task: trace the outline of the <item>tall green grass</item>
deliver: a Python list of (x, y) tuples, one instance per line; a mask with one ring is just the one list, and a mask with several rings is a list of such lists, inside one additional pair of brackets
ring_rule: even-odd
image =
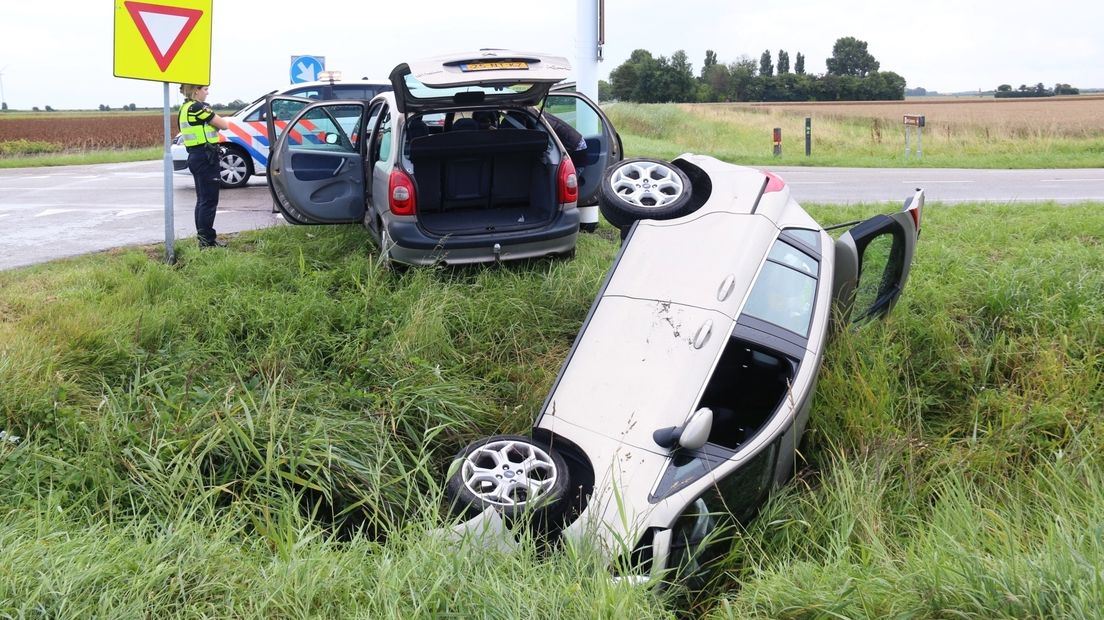
[[(428, 532), (441, 524), (439, 489), (451, 455), (472, 438), (499, 432), (524, 432), (532, 422), (617, 249), (609, 228), (583, 238), (576, 259), (468, 269), (415, 269), (398, 276), (382, 267), (362, 230), (287, 227), (240, 235), (225, 253), (182, 247), (178, 266), (162, 265), (157, 249), (123, 251), (0, 273), (0, 429), (22, 439), (0, 443), (0, 617), (607, 617), (667, 617), (684, 614), (718, 617), (1093, 617), (1104, 605), (1100, 574), (1104, 470), (1095, 449), (1104, 437), (1104, 215), (1099, 206), (929, 206), (907, 294), (886, 322), (842, 333), (828, 350), (797, 480), (778, 493), (733, 544), (710, 585), (698, 593), (614, 584), (599, 560), (582, 548), (545, 553), (529, 539), (517, 554), (451, 547)], [(858, 218), (892, 206), (812, 207), (825, 224)]]

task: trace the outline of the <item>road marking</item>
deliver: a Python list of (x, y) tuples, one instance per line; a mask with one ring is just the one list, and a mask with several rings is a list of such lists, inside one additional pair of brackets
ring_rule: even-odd
[(788, 181), (787, 184), (792, 185), (830, 185), (840, 184), (840, 182), (834, 181)]
[(956, 180), (928, 180), (918, 181), (912, 180), (914, 181), (901, 181), (902, 184), (914, 185), (918, 183), (925, 184), (970, 184), (976, 182), (972, 180), (954, 181)]
[(43, 217), (55, 215), (59, 214), (72, 213), (78, 213), (86, 210), (78, 209), (47, 209), (36, 214), (32, 217)]
[(118, 217), (124, 217), (132, 215), (155, 212), (163, 212), (163, 209), (157, 208), (139, 208), (137, 209), (126, 209), (118, 211), (114, 214)]
[(1044, 179), (1039, 182), (1043, 183), (1052, 183), (1075, 182), (1104, 182), (1104, 178), (1087, 178), (1083, 179)]

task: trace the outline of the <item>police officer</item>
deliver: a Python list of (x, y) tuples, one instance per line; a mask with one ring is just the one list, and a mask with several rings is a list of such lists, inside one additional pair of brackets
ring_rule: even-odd
[(194, 178), (197, 197), (195, 212), (195, 222), (199, 248), (225, 247), (225, 243), (216, 238), (216, 232), (213, 227), (219, 198), (220, 178), (220, 150), (218, 146), (218, 129), (227, 129), (229, 125), (225, 119), (216, 114), (206, 102), (209, 87), (205, 85), (182, 84), (179, 91), (186, 97), (179, 114), (179, 126), (188, 154), (188, 167)]

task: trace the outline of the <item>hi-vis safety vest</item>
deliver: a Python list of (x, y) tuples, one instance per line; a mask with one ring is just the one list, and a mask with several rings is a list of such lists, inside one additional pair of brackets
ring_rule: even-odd
[(179, 127), (186, 147), (200, 146), (206, 144), (217, 144), (219, 140), (218, 131), (214, 126), (203, 121), (209, 120), (213, 116), (213, 112), (203, 104), (194, 107), (195, 101), (186, 99), (181, 106), (178, 119)]

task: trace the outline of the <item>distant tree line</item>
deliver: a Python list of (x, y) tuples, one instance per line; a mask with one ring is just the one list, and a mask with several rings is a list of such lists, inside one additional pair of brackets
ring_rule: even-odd
[(1046, 97), (1058, 95), (1076, 95), (1080, 94), (1080, 90), (1067, 84), (1061, 83), (1055, 85), (1054, 89), (1049, 89), (1041, 82), (1032, 87), (1022, 84), (1018, 89), (1014, 90), (1010, 84), (1003, 84), (999, 86), (994, 94), (995, 98), (1016, 98), (1039, 97)]
[(795, 54), (792, 72), (789, 52), (779, 49), (776, 62), (770, 50), (764, 50), (757, 62), (745, 55), (732, 63), (720, 63), (715, 51), (707, 49), (700, 74), (695, 77), (685, 51), (679, 49), (670, 57), (654, 57), (648, 50), (638, 49), (632, 52), (629, 59), (611, 71), (609, 85), (600, 85), (600, 97), (644, 103), (676, 102), (898, 100), (904, 99), (906, 80), (892, 71), (879, 71), (880, 63), (869, 53), (866, 42), (850, 37), (837, 39), (831, 57), (826, 60), (827, 72), (822, 75), (810, 75), (805, 72), (805, 58), (800, 52)]

